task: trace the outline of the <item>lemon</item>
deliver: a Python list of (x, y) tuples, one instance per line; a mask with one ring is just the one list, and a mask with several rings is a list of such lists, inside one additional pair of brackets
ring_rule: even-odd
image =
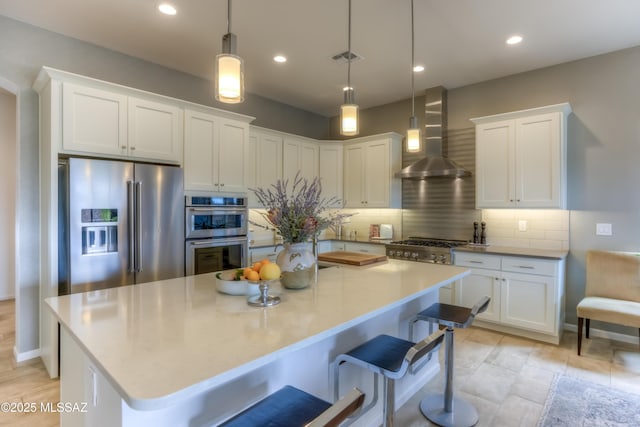
[(267, 263), (269, 264), (264, 264), (260, 270), (260, 278), (263, 280), (272, 280), (277, 279), (281, 276), (281, 271), (278, 265), (274, 263)]

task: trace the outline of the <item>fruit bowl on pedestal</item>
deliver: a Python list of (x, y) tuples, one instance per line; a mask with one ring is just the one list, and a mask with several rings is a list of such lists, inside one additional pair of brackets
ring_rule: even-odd
[(259, 291), (258, 295), (251, 296), (247, 299), (247, 303), (251, 306), (262, 307), (266, 307), (276, 305), (280, 303), (281, 301), (280, 297), (271, 295), (268, 294), (270, 284), (274, 282), (279, 279), (274, 279), (272, 280), (261, 280), (257, 282), (248, 282), (251, 284), (258, 284)]

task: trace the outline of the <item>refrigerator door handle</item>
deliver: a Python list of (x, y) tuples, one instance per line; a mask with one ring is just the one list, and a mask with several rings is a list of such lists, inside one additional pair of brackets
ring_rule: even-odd
[(135, 243), (135, 272), (138, 273), (142, 271), (142, 253), (141, 248), (143, 235), (142, 230), (142, 214), (141, 210), (142, 202), (142, 188), (141, 190), (142, 183), (139, 181), (135, 183), (135, 226), (136, 230)]
[(135, 203), (133, 181), (127, 181), (127, 191), (128, 209), (127, 213), (128, 225), (127, 229), (128, 251), (128, 255), (127, 268), (128, 272), (135, 272), (135, 261), (136, 249), (134, 244), (135, 236), (135, 224), (134, 220), (135, 216)]

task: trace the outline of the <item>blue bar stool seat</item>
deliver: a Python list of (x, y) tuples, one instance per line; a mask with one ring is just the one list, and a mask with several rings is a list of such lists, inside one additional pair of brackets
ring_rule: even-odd
[(221, 427), (332, 427), (337, 426), (348, 417), (356, 412), (361, 406), (364, 400), (364, 394), (355, 388), (348, 394), (333, 405), (319, 398), (292, 386), (286, 386), (275, 392), (219, 425)]
[(374, 392), (372, 401), (362, 410), (363, 413), (375, 405), (378, 397), (378, 378), (381, 374), (385, 379), (383, 386), (384, 401), (383, 408), (384, 427), (392, 427), (394, 423), (395, 403), (395, 380), (403, 377), (410, 367), (427, 355), (436, 350), (443, 341), (444, 335), (440, 330), (423, 340), (417, 343), (386, 335), (380, 335), (358, 346), (346, 353), (339, 355), (334, 362), (334, 375), (335, 397), (339, 392), (339, 368), (341, 364), (348, 362), (370, 370), (374, 373)]
[(420, 409), (423, 415), (430, 421), (440, 426), (447, 427), (469, 427), (475, 425), (478, 421), (478, 415), (476, 409), (469, 403), (462, 399), (453, 396), (454, 341), (453, 328), (465, 328), (471, 325), (476, 316), (488, 308), (490, 301), (490, 297), (484, 296), (471, 308), (462, 307), (453, 305), (437, 303), (433, 304), (426, 309), (417, 314), (410, 325), (410, 334), (413, 333), (413, 324), (418, 321), (428, 321), (430, 325), (430, 332), (434, 323), (438, 323), (446, 327), (445, 338), (445, 394), (432, 395), (423, 399), (420, 404)]

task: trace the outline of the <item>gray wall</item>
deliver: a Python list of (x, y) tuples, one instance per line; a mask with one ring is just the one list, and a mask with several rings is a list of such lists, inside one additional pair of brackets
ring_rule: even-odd
[(109, 50), (50, 32), (0, 16), (0, 77), (12, 82), (19, 88), (18, 100), (20, 121), (19, 125), (18, 206), (18, 274), (17, 316), (16, 347), (19, 353), (27, 352), (38, 348), (39, 277), (38, 216), (39, 202), (38, 197), (39, 163), (38, 146), (38, 95), (30, 88), (41, 67), (45, 65), (115, 83), (219, 108), (234, 111), (256, 117), (252, 124), (315, 138), (326, 138), (328, 133), (328, 118), (288, 106), (250, 93), (243, 104), (231, 106), (218, 103), (212, 97), (212, 82), (194, 76), (169, 69)]
[[(575, 306), (584, 295), (584, 272), (585, 252), (590, 249), (640, 251), (640, 187), (636, 182), (640, 160), (640, 85), (637, 80), (640, 67), (640, 47), (620, 51), (455, 89), (448, 91), (448, 124), (450, 132), (465, 132), (473, 127), (470, 118), (564, 102), (569, 102), (573, 109), (568, 125), (568, 207), (570, 211), (570, 254), (568, 259), (566, 300), (567, 322), (576, 324)], [(391, 130), (404, 133), (410, 112), (410, 102), (405, 101), (362, 111), (362, 135)], [(613, 223), (613, 236), (606, 237), (594, 235), (596, 222)], [(638, 330), (594, 323), (594, 327), (636, 335)], [(331, 120), (332, 137), (337, 138), (337, 117)]]

